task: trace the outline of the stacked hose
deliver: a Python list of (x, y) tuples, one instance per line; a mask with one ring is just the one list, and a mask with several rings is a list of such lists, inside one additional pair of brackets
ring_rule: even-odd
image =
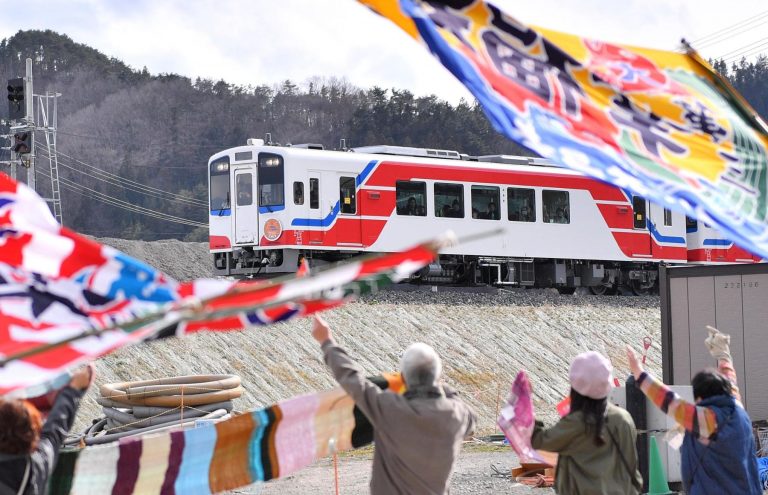
[(233, 408), (232, 400), (241, 396), (242, 390), (240, 378), (235, 375), (191, 375), (168, 378), (107, 384), (100, 386), (100, 397), (96, 399), (103, 409), (104, 417), (93, 421), (92, 425), (78, 435), (68, 438), (66, 443), (71, 445), (83, 442), (87, 445), (91, 445), (112, 442), (124, 437), (173, 428), (194, 426), (197, 421), (202, 419), (218, 421), (228, 418)]

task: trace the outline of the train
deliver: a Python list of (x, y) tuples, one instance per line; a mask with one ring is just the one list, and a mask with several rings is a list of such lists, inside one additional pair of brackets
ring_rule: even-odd
[[(468, 241), (443, 251), (434, 263), (413, 275), (413, 282), (458, 284), (487, 284), (524, 287), (553, 287), (566, 295), (583, 286), (594, 294), (609, 294), (625, 288), (640, 296), (657, 291), (658, 264), (756, 263), (762, 260), (723, 237), (715, 228), (621, 189), (538, 158), (504, 155), (470, 156), (451, 150), (381, 145), (331, 151), (313, 143), (281, 147), (259, 139), (248, 139), (246, 144), (216, 153), (208, 161), (209, 209), (209, 244), (215, 275), (254, 278), (295, 271), (303, 258), (313, 267), (335, 262), (364, 253), (394, 252), (449, 231)], [(493, 230), (498, 234), (484, 238), (476, 237)]]

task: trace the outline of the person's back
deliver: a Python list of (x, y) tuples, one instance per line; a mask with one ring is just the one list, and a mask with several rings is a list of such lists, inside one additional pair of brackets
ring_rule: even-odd
[(313, 336), (321, 345), (325, 360), (331, 369), (336, 380), (353, 399), (356, 405), (374, 427), (374, 460), (370, 487), (373, 494), (445, 494), (449, 492), (450, 475), (464, 438), (473, 433), (476, 420), (474, 412), (448, 387), (439, 385), (442, 367), (439, 357), (431, 347), (420, 343), (411, 345), (404, 353), (401, 364), (402, 376), (408, 390), (402, 396), (388, 391), (383, 391), (365, 377), (361, 369), (333, 339), (329, 327), (320, 317), (316, 316), (312, 331)]
[(605, 357), (596, 352), (591, 351), (577, 355), (571, 364), (569, 375), (571, 386), (570, 412), (551, 428), (544, 429), (538, 422), (531, 438), (532, 448), (551, 451), (559, 454), (555, 484), (556, 492), (562, 494), (629, 495), (638, 494), (643, 482), (638, 470), (637, 453), (635, 444), (637, 433), (634, 423), (628, 412), (609, 404), (607, 398), (613, 386), (612, 364)]
[(450, 475), (464, 439), (474, 427), (474, 417), (468, 407), (449, 390), (445, 393), (434, 387), (423, 387), (415, 391), (411, 390), (402, 396), (389, 392), (378, 395), (376, 406), (383, 412), (374, 423), (375, 448), (370, 492), (383, 494), (400, 493), (447, 493)]
[[(593, 436), (585, 430), (585, 418), (580, 410), (563, 417), (552, 429), (534, 433), (532, 443), (534, 447), (559, 452), (555, 488), (558, 494), (614, 494), (619, 495), (639, 493), (633, 482), (636, 471), (636, 460), (635, 449), (636, 429), (629, 413), (608, 403), (605, 414), (604, 435), (604, 442), (601, 446), (595, 444)], [(622, 454), (631, 468), (624, 464)]]
[(686, 431), (681, 451), (681, 472), (684, 489), (690, 495), (736, 493), (748, 495), (761, 495), (762, 491), (759, 476), (751, 420), (741, 404), (737, 381), (729, 346), (730, 336), (708, 326), (709, 334), (705, 342), (710, 354), (718, 361), (718, 370), (706, 369), (697, 373), (691, 381), (695, 403), (687, 402), (661, 382), (645, 371), (631, 348), (627, 348), (628, 361), (637, 386), (658, 408), (676, 421)]
[(759, 493), (756, 471), (754, 454), (756, 450), (751, 421), (743, 407), (737, 405), (734, 396), (718, 395), (698, 402), (697, 407), (705, 407), (715, 412), (718, 427), (716, 435), (705, 445), (691, 433), (687, 431), (681, 450), (681, 471), (685, 492), (693, 495), (700, 494), (735, 493), (745, 494)]

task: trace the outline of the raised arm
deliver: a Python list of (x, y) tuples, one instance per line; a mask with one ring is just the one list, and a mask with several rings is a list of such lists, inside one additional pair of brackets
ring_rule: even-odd
[(672, 418), (680, 425), (695, 436), (703, 438), (710, 438), (717, 430), (716, 415), (711, 409), (697, 406), (683, 399), (662, 382), (643, 370), (641, 365), (632, 349), (627, 346), (627, 354), (631, 370), (641, 391), (663, 412)]
[(94, 369), (91, 364), (74, 373), (68, 386), (60, 391), (42, 429), (39, 442), (33, 457), (38, 465), (44, 480), (48, 477), (55, 467), (59, 451), (74, 421), (80, 400), (93, 381)]
[(324, 353), (324, 360), (331, 370), (336, 380), (346, 393), (350, 395), (359, 409), (364, 413), (374, 427), (381, 421), (382, 414), (378, 405), (378, 397), (385, 392), (375, 384), (366, 378), (364, 372), (351, 358), (344, 349), (337, 345), (333, 339), (328, 325), (320, 316), (316, 315), (313, 323), (312, 332), (313, 337), (319, 342)]
[(730, 381), (732, 386), (732, 394), (737, 401), (741, 402), (740, 392), (737, 383), (737, 376), (733, 364), (733, 360), (730, 351), (730, 335), (721, 332), (717, 329), (708, 325), (707, 328), (709, 334), (705, 342), (710, 355), (716, 359), (718, 364), (718, 371)]

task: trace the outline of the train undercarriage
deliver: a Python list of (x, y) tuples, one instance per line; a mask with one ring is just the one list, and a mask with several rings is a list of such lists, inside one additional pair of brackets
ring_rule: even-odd
[[(455, 255), (441, 255), (439, 260), (425, 267), (411, 277), (410, 282), (435, 285), (486, 285), (531, 288), (555, 288), (562, 294), (573, 294), (578, 288), (587, 288), (593, 295), (608, 295), (631, 292), (636, 295), (650, 295), (658, 292), (658, 263), (557, 259), (491, 257)], [(312, 267), (320, 267), (354, 257), (361, 253), (347, 251), (289, 250), (261, 250), (245, 247), (233, 251), (214, 254), (214, 274), (239, 278), (261, 278), (295, 272), (301, 258), (306, 257)]]

